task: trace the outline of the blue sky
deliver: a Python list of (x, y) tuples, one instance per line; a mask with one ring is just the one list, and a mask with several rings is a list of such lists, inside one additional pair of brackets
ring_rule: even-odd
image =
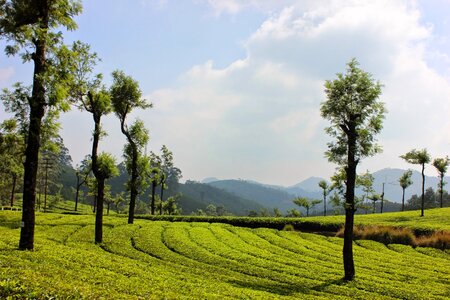
[[(427, 148), (433, 157), (450, 155), (450, 26), (450, 0), (410, 1), (335, 1), (331, 0), (301, 1), (277, 0), (204, 0), (182, 1), (167, 0), (111, 1), (84, 1), (84, 13), (76, 18), (80, 29), (66, 34), (66, 41), (80, 40), (89, 43), (102, 59), (96, 70), (104, 74), (105, 83), (109, 84), (111, 71), (120, 69), (137, 79), (146, 98), (154, 104), (154, 108), (134, 113), (131, 119), (142, 118), (150, 131), (149, 150), (157, 151), (164, 143), (174, 152), (175, 162), (183, 171), (184, 179), (200, 180), (207, 177), (252, 179), (267, 183), (290, 185), (310, 176), (330, 177), (336, 167), (326, 161), (323, 154), (330, 139), (324, 132), (327, 123), (320, 118), (319, 107), (324, 98), (323, 84), (326, 79), (334, 79), (336, 72), (344, 72), (345, 64), (355, 56), (363, 68), (384, 84), (382, 99), (389, 110), (379, 142), (384, 148), (384, 153), (365, 160), (359, 167), (359, 172), (372, 171), (387, 167), (409, 168), (398, 156), (414, 148)], [(63, 137), (76, 165), (90, 150), (90, 136), (93, 125), (89, 115), (74, 110), (61, 118)], [(16, 81), (31, 82), (32, 65), (22, 65), (19, 60), (0, 55), (0, 88), (9, 87)], [(101, 142), (102, 149), (111, 152), (120, 160), (124, 139), (117, 119), (110, 115), (103, 123), (109, 135)], [(430, 165), (428, 175), (436, 175)]]

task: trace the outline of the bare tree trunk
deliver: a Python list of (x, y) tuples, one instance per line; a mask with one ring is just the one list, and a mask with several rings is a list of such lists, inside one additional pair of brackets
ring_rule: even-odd
[(354, 122), (350, 121), (348, 126), (345, 131), (348, 138), (348, 142), (347, 165), (345, 170), (347, 179), (346, 184), (346, 192), (345, 196), (346, 200), (345, 207), (344, 242), (343, 250), (344, 276), (344, 280), (349, 281), (354, 279), (355, 273), (353, 254), (353, 237), (354, 215), (355, 211), (354, 194), (356, 179), (356, 172), (357, 162), (355, 158), (357, 134)]
[(425, 216), (424, 215), (424, 206), (425, 200), (424, 202), (425, 194), (425, 176), (424, 172), (425, 164), (422, 164), (422, 189), (421, 206), (421, 217)]
[(137, 177), (138, 179), (137, 162), (138, 157), (137, 146), (133, 140), (131, 135), (127, 129), (125, 123), (125, 117), (121, 121), (121, 131), (126, 137), (131, 147), (132, 151), (131, 179), (130, 180), (130, 202), (129, 207), (128, 224), (133, 224), (135, 211), (136, 200), (138, 192), (137, 191)]
[(405, 203), (404, 205), (405, 195), (405, 188), (403, 188), (402, 197), (402, 211), (404, 211)]
[(439, 190), (440, 194), (440, 208), (443, 208), (443, 193), (444, 179), (444, 175), (443, 173), (440, 179), (440, 192)]
[[(36, 52), (31, 55), (34, 62), (34, 69), (32, 95), (29, 101), (30, 109), (29, 124), (26, 149), (25, 154), (23, 196), (23, 204), (21, 228), (19, 247), (20, 250), (32, 250), (34, 246), (35, 214), (36, 188), (36, 181), (38, 166), (38, 159), (40, 144), (42, 119), (45, 113), (45, 107), (46, 103), (45, 99), (44, 74), (46, 70), (46, 41), (45, 37), (39, 38), (35, 41)], [(49, 26), (49, 1), (42, 1), (46, 4), (39, 7), (40, 21), (40, 29), (45, 32)]]
[(163, 199), (164, 183), (163, 181), (161, 184), (160, 199), (160, 201), (159, 214), (162, 215)]
[(95, 243), (101, 243), (102, 241), (102, 230), (103, 210), (104, 186), (104, 180), (105, 179), (101, 178), (97, 180), (97, 209), (96, 213), (95, 232)]
[(152, 190), (151, 207), (151, 214), (154, 215), (155, 211), (155, 196), (156, 182), (154, 179), (152, 182)]
[(77, 211), (78, 202), (79, 194), (80, 187), (81, 185), (79, 184), (80, 180), (78, 173), (77, 174), (77, 186), (76, 184), (77, 188), (76, 191), (75, 204), (74, 211)]

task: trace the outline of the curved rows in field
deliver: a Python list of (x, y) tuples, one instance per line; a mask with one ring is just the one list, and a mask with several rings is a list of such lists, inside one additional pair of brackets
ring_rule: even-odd
[(47, 218), (36, 227), (36, 252), (13, 251), (18, 230), (0, 227), (0, 281), (10, 277), (37, 282), (31, 289), (45, 288), (48, 295), (71, 296), (75, 298), (144, 298), (196, 298), (221, 299), (225, 298), (262, 299), (286, 298), (303, 299), (450, 299), (450, 254), (439, 250), (426, 248), (414, 248), (402, 245), (384, 245), (371, 241), (357, 241), (354, 245), (357, 279), (349, 283), (342, 282), (342, 239), (303, 233), (234, 227), (230, 225), (202, 223), (173, 223), (158, 221), (139, 221), (132, 225), (125, 224), (123, 219), (110, 218), (104, 227), (104, 243), (99, 246), (92, 243), (94, 228), (89, 217), (66, 216)]

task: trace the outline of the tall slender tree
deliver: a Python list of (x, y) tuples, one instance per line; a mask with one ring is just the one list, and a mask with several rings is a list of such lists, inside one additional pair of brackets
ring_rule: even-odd
[(113, 79), (113, 83), (110, 89), (111, 99), (115, 114), (119, 118), (121, 131), (126, 137), (129, 144), (131, 162), (130, 165), (131, 177), (128, 184), (130, 191), (130, 201), (128, 223), (132, 224), (134, 220), (134, 213), (138, 191), (138, 169), (139, 151), (137, 142), (134, 138), (126, 122), (129, 115), (136, 108), (146, 109), (151, 107), (152, 105), (141, 98), (142, 94), (139, 88), (139, 83), (123, 72), (117, 70), (112, 73)]
[(150, 158), (150, 166), (149, 170), (148, 175), (151, 185), (151, 203), (150, 201), (151, 214), (154, 215), (155, 213), (155, 207), (156, 201), (155, 196), (156, 190), (158, 183), (160, 180), (161, 162), (162, 164), (161, 158), (156, 154), (152, 152), (151, 151)]
[(412, 170), (407, 170), (399, 179), (399, 183), (402, 189), (402, 211), (404, 211), (405, 205), (405, 191), (409, 186), (413, 184), (413, 182), (411, 178), (412, 176)]
[(29, 108), (29, 124), (25, 154), (23, 196), (23, 206), (19, 250), (34, 249), (35, 210), (36, 190), (36, 181), (41, 133), (41, 122), (49, 106), (56, 106), (63, 110), (69, 109), (63, 100), (67, 97), (67, 89), (64, 66), (65, 62), (65, 56), (61, 55), (62, 39), (61, 27), (73, 31), (76, 27), (73, 17), (81, 12), (81, 2), (74, 0), (37, 0), (33, 1), (11, 0), (2, 2), (0, 17), (0, 38), (5, 38), (10, 43), (6, 48), (7, 55), (14, 55), (20, 52), (24, 62), (34, 61), (33, 84), (31, 95), (28, 100)]
[(430, 163), (431, 159), (430, 155), (429, 154), (426, 149), (418, 150), (414, 149), (399, 157), (401, 157), (402, 158), (409, 163), (413, 164), (417, 164), (421, 165), (422, 169), (422, 187), (421, 208), (421, 217), (425, 216), (424, 215), (425, 197), (425, 174), (424, 172), (425, 168), (425, 164), (426, 164)]
[(329, 185), (328, 184), (325, 180), (321, 180), (318, 184), (321, 189), (322, 189), (323, 197), (324, 212), (323, 213), (325, 217), (327, 214), (327, 207), (326, 205), (327, 197), (329, 194), (331, 190)]
[(347, 74), (337, 74), (337, 79), (325, 81), (325, 92), (328, 100), (321, 104), (321, 115), (332, 123), (325, 131), (336, 140), (327, 144), (329, 149), (326, 153), (328, 160), (344, 167), (346, 176), (345, 207), (345, 221), (344, 236), (343, 259), (345, 275), (344, 280), (352, 280), (355, 275), (353, 256), (353, 233), (355, 206), (355, 194), (356, 172), (357, 166), (362, 158), (374, 155), (381, 150), (375, 141), (375, 135), (381, 131), (385, 112), (384, 104), (378, 100), (381, 90), (381, 84), (373, 80), (371, 75), (359, 68), (356, 59), (352, 59), (347, 65)]
[(446, 183), (444, 180), (445, 174), (447, 171), (448, 167), (450, 163), (450, 159), (447, 157), (443, 158), (438, 158), (434, 159), (432, 164), (435, 167), (438, 172), (440, 181), (439, 179), (438, 189), (440, 196), (440, 206), (442, 209), (443, 205), (443, 200), (444, 186)]
[(106, 168), (110, 162), (112, 158), (104, 154), (104, 162), (99, 161), (98, 147), (101, 137), (105, 134), (102, 130), (101, 125), (101, 118), (112, 111), (111, 98), (108, 90), (102, 84), (102, 74), (92, 75), (93, 70), (99, 59), (96, 53), (91, 53), (90, 46), (76, 41), (72, 46), (72, 53), (77, 53), (79, 59), (72, 61), (72, 69), (74, 81), (71, 87), (71, 99), (79, 109), (84, 110), (92, 114), (94, 124), (94, 128), (92, 142), (92, 148), (90, 157), (91, 161), (90, 168), (96, 180), (97, 188), (95, 199), (96, 225), (95, 223), (95, 243), (102, 243), (102, 228), (104, 193), (104, 183), (106, 179), (110, 177), (112, 171)]
[[(149, 139), (148, 131), (145, 127), (143, 121), (137, 119), (129, 128), (129, 135), (134, 144), (129, 142), (125, 144), (123, 155), (127, 172), (130, 174), (134, 173), (136, 177), (133, 182), (131, 179), (127, 181), (127, 189), (130, 193), (134, 190), (136, 197), (146, 189), (148, 185), (148, 175), (150, 168), (150, 157), (143, 154), (143, 152)], [(137, 155), (137, 161), (135, 162), (136, 157), (133, 155)], [(134, 166), (136, 169), (132, 170)]]

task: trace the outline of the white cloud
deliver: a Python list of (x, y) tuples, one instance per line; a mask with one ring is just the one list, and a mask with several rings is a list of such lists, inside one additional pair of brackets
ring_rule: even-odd
[[(427, 65), (430, 38), (433, 34), (432, 27), (421, 25), (420, 12), (412, 1), (303, 1), (299, 4), (295, 1), (211, 1), (210, 4), (222, 9), (219, 13), (238, 13), (246, 8), (280, 12), (268, 14), (267, 20), (244, 42), (248, 54), (223, 68), (215, 67), (213, 60), (194, 66), (179, 78), (174, 87), (158, 89), (145, 97), (155, 104), (153, 109), (133, 114), (145, 121), (151, 135), (150, 148), (155, 150), (165, 143), (174, 151), (175, 163), (183, 170), (185, 179), (201, 179), (208, 176), (223, 178), (247, 178), (269, 183), (289, 185), (310, 176), (329, 176), (335, 167), (326, 161), (324, 154), (329, 138), (322, 129), (328, 125), (320, 116), (320, 103), (325, 100), (323, 84), (326, 79), (334, 79), (336, 73), (344, 71), (346, 63), (354, 56), (359, 60), (363, 69), (371, 73), (384, 84), (382, 99), (389, 110), (379, 139), (385, 153), (364, 161), (359, 169), (374, 171), (384, 167), (411, 167), (402, 162), (398, 156), (413, 148), (426, 148), (435, 156), (445, 156), (450, 148), (450, 82)], [(79, 142), (78, 131), (91, 131), (90, 119), (80, 123), (78, 117), (67, 115), (72, 122), (78, 122), (78, 129), (66, 139), (69, 147), (83, 147), (83, 153), (89, 153), (90, 141)], [(112, 134), (100, 143), (119, 158), (124, 136)], [(113, 117), (104, 119), (107, 132), (117, 132), (118, 122)]]
[[(246, 42), (247, 56), (223, 68), (215, 68), (212, 61), (196, 66), (182, 76), (176, 88), (155, 91), (150, 97), (155, 103), (149, 127), (159, 132), (155, 142), (171, 144), (182, 169), (191, 177), (198, 179), (208, 176), (250, 178), (268, 182), (289, 184), (312, 175), (328, 176), (335, 168), (322, 157), (329, 139), (322, 130), (326, 125), (319, 115), (320, 102), (325, 100), (323, 89), (323, 80), (335, 78), (335, 72), (344, 72), (345, 64), (353, 57), (358, 58), (363, 69), (371, 73), (385, 85), (382, 98), (389, 110), (380, 141), (385, 150), (383, 154), (364, 163), (364, 168), (375, 170), (384, 167), (395, 167), (402, 163), (398, 156), (412, 148), (427, 147), (434, 155), (443, 155), (449, 144), (450, 121), (449, 117), (450, 82), (428, 67), (425, 61), (426, 45), (432, 29), (420, 23), (420, 12), (413, 1), (326, 1), (327, 5), (320, 1), (305, 2), (298, 6), (291, 0), (291, 6), (268, 18)], [(208, 3), (222, 13), (237, 13), (249, 7), (269, 9), (275, 1), (212, 1)]]

